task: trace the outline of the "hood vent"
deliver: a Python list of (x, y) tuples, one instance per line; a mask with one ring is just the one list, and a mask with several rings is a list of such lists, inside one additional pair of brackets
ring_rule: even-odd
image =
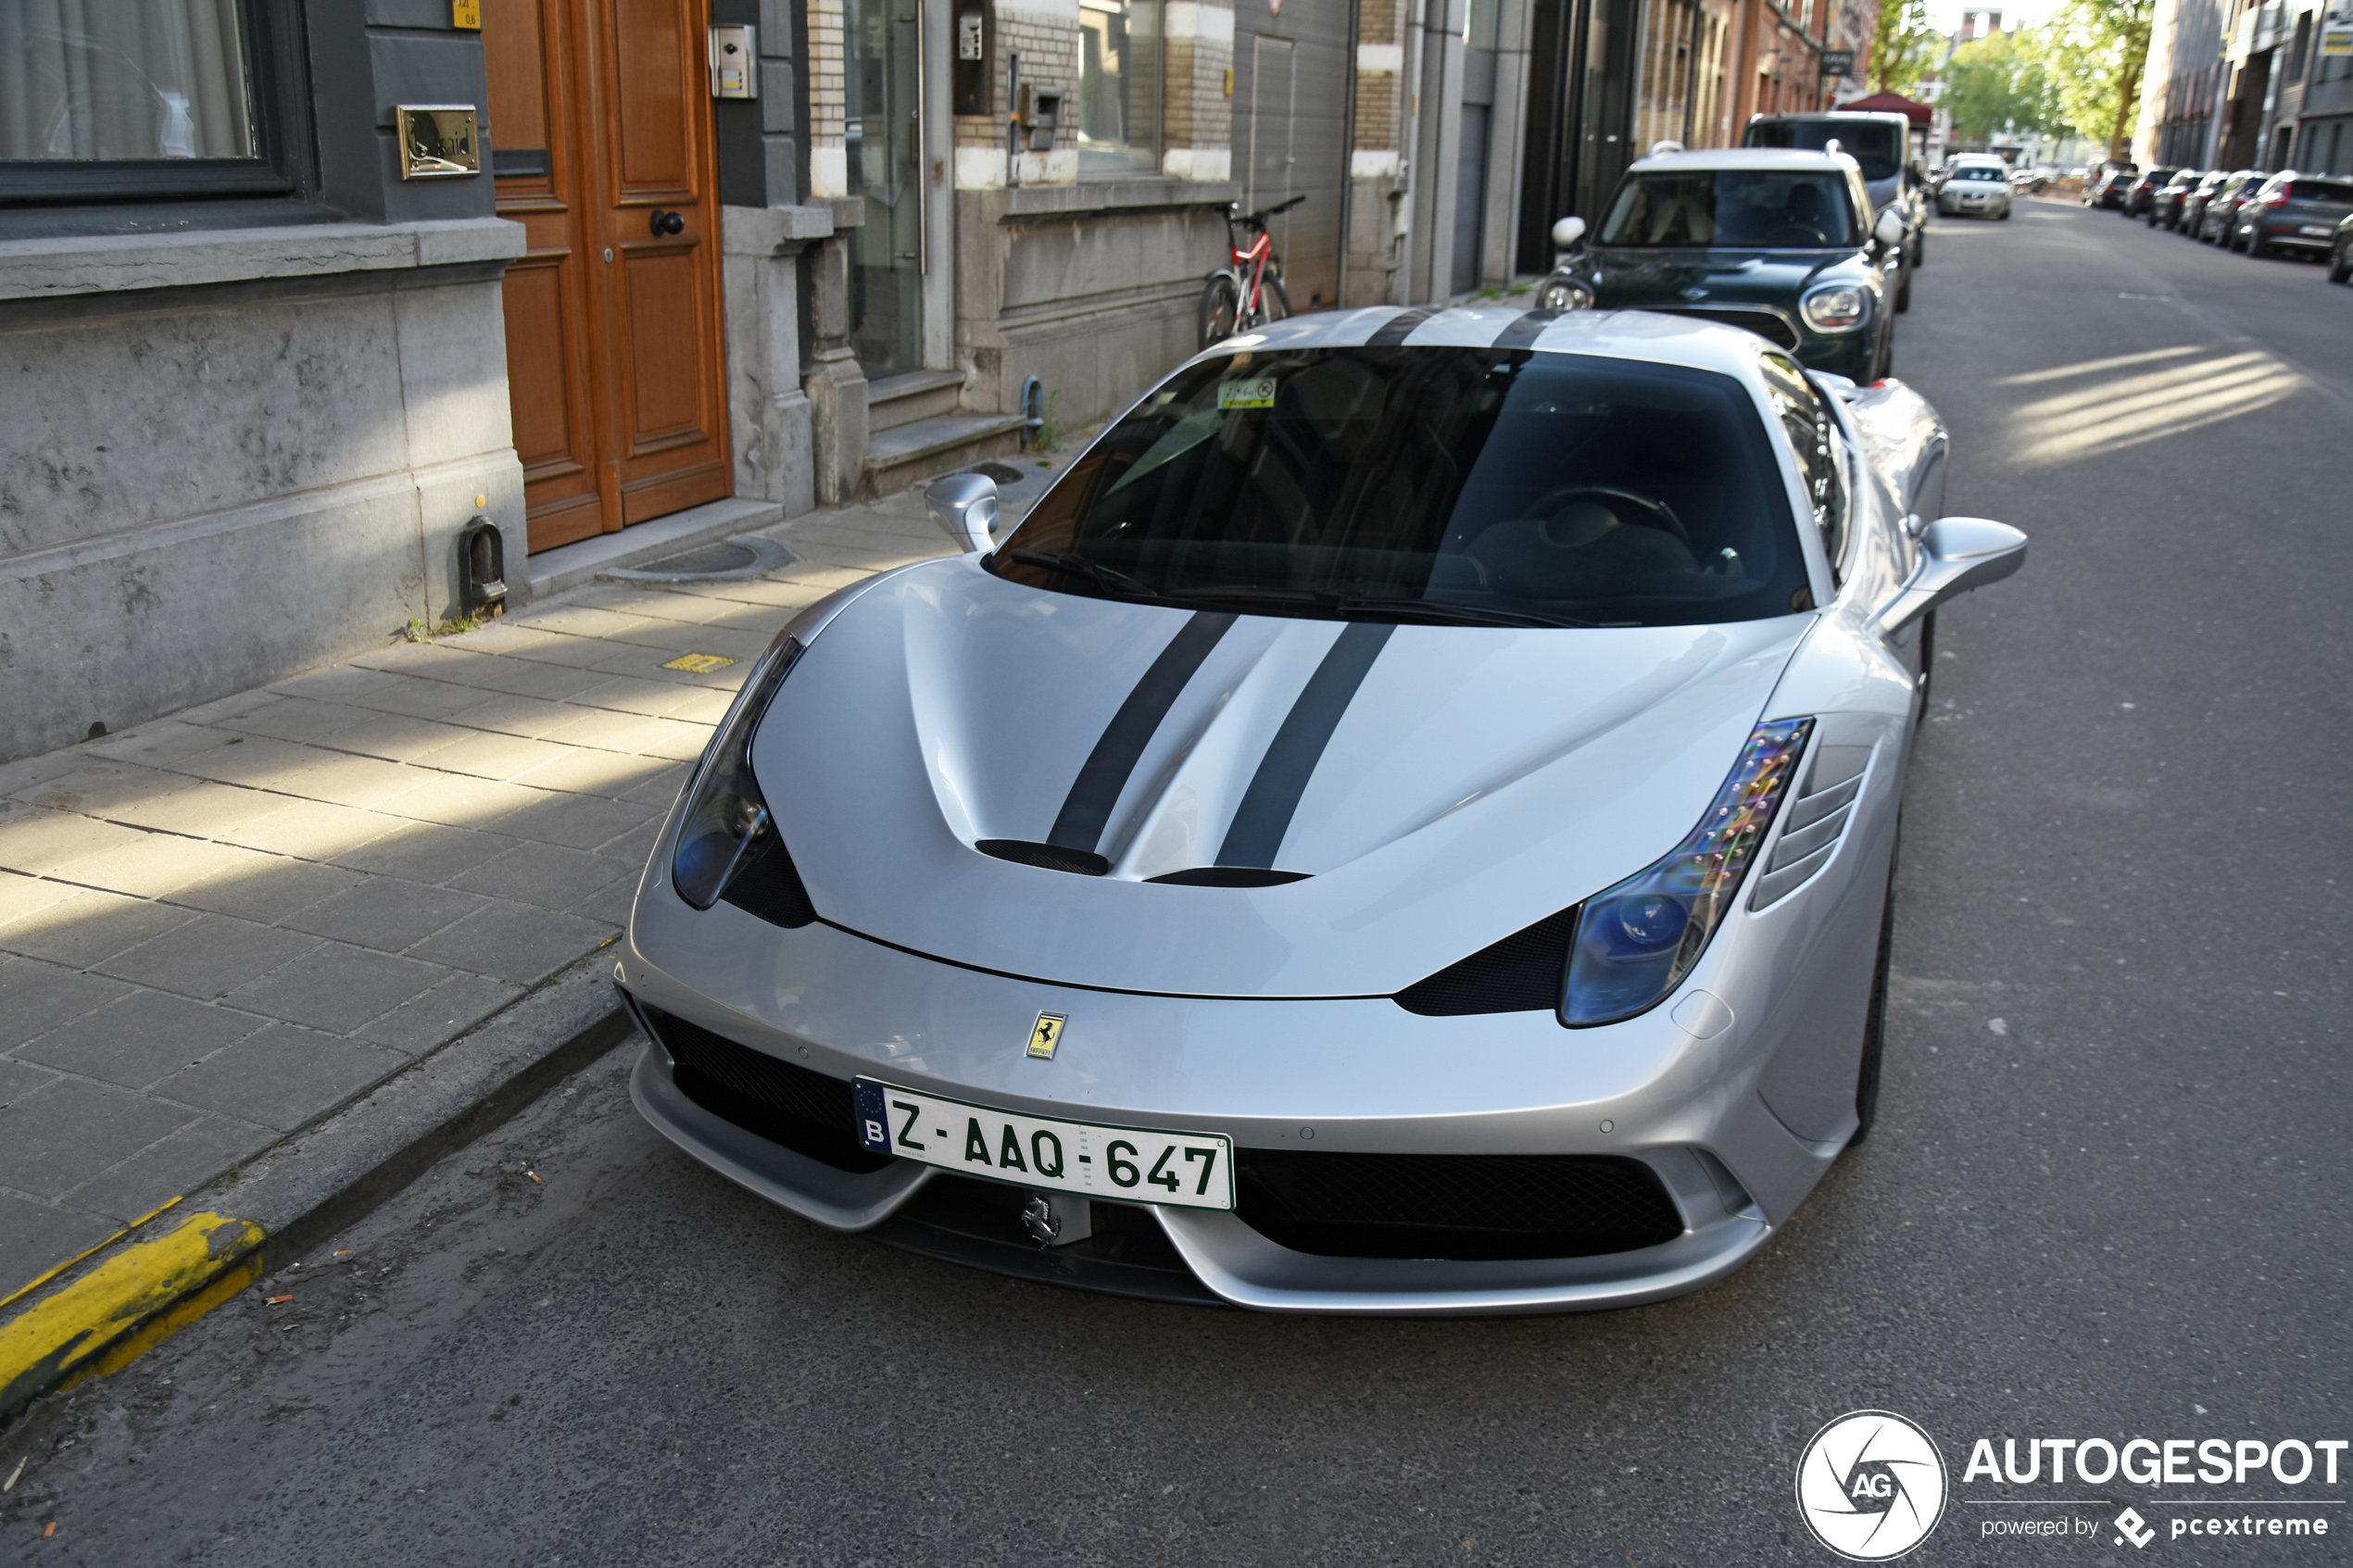
[(1110, 870), (1109, 859), (1090, 850), (1050, 843), (1004, 839), (982, 839), (973, 846), (980, 852), (1005, 860), (1057, 872), (1097, 877), (1104, 876)]
[(1396, 994), (1392, 999), (1408, 1010), (1425, 1016), (1449, 1016), (1539, 1010), (1557, 1011), (1561, 1005), (1567, 968), (1582, 905), (1565, 909), (1504, 938)]
[(1789, 896), (1830, 862), (1853, 819), (1854, 806), (1874, 748), (1858, 746), (1818, 747), (1803, 794), (1789, 805), (1780, 836), (1751, 897), (1751, 910), (1763, 909)]
[(1274, 886), (1308, 879), (1311, 873), (1289, 872), (1265, 868), (1231, 866), (1210, 866), (1191, 868), (1145, 879), (1151, 884), (1228, 888), (1250, 888)]

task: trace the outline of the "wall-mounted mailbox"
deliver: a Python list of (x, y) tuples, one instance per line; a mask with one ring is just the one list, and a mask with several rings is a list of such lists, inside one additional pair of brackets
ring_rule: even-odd
[(395, 107), (399, 144), (401, 178), (405, 181), (479, 174), (481, 167), (476, 107), (470, 105), (402, 105)]
[(748, 24), (713, 25), (709, 31), (710, 91), (712, 98), (745, 100), (757, 98), (757, 76), (754, 62), (755, 28)]
[(951, 61), (951, 111), (960, 115), (993, 115), (998, 112), (990, 99), (992, 81), (989, 63), (993, 51), (993, 8), (981, 0), (958, 0), (953, 30), (953, 57)]
[(1050, 151), (1053, 147), (1055, 132), (1061, 121), (1063, 110), (1064, 92), (1057, 87), (1025, 84), (1022, 89), (1020, 119), (1026, 133), (1026, 144), (1027, 150), (1038, 152)]

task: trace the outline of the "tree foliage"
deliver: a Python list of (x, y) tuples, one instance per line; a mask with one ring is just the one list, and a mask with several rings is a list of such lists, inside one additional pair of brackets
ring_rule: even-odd
[(1954, 138), (1960, 143), (1983, 143), (2005, 132), (2056, 132), (2064, 122), (2059, 95), (2044, 59), (2040, 38), (2022, 30), (2012, 33), (1994, 32), (1958, 45), (1944, 69), (1945, 90), (1940, 103), (1950, 114)]
[(2070, 0), (2034, 37), (2034, 50), (2055, 89), (2064, 122), (2082, 134), (2106, 140), (2109, 157), (2121, 157), (2133, 132), (2152, 25), (2155, 0)]
[(1946, 48), (1946, 38), (1928, 25), (1927, 0), (1879, 0), (1879, 18), (1869, 53), (1868, 81), (1872, 90), (1910, 94), (1933, 74)]

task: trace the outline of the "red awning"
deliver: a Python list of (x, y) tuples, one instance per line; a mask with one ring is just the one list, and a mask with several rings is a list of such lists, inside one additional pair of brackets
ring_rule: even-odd
[(1837, 105), (1840, 111), (1894, 112), (1906, 115), (1916, 126), (1932, 125), (1934, 113), (1931, 106), (1909, 99), (1893, 92), (1884, 91)]

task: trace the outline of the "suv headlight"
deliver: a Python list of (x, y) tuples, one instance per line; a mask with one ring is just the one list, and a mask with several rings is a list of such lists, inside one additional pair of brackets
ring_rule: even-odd
[(1730, 909), (1744, 872), (1768, 830), (1811, 734), (1812, 717), (1761, 722), (1753, 731), (1733, 769), (1700, 823), (1673, 852), (1646, 870), (1586, 900), (1567, 971), (1560, 1021), (1571, 1028), (1613, 1022), (1647, 1010), (1671, 992), (1697, 961), (1713, 932)]
[(759, 723), (804, 645), (785, 635), (771, 646), (748, 678), (703, 756), (692, 784), (673, 858), (673, 884), (681, 897), (697, 909), (708, 909), (717, 901), (735, 874), (774, 831), (771, 816), (750, 766), (750, 749)]
[(1869, 298), (1866, 290), (1857, 284), (1835, 284), (1816, 290), (1803, 298), (1801, 311), (1808, 325), (1820, 332), (1836, 333), (1854, 331), (1865, 324), (1869, 313)]

